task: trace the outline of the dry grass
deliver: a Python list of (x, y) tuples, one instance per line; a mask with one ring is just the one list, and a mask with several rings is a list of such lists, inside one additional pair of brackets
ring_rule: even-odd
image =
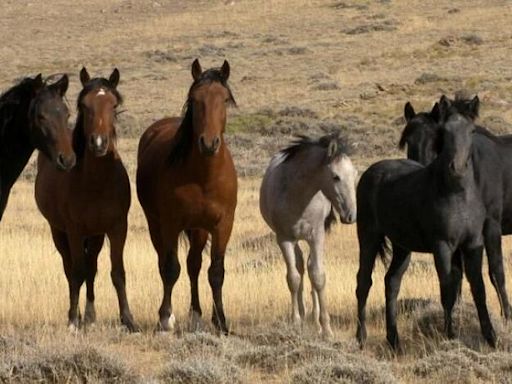
[[(141, 335), (128, 335), (118, 325), (117, 302), (109, 275), (108, 247), (101, 253), (97, 283), (98, 326), (70, 335), (65, 328), (68, 299), (67, 287), (59, 255), (54, 250), (48, 228), (35, 207), (31, 182), (22, 181), (15, 186), (0, 231), (0, 357), (0, 382), (235, 382), (306, 383), (323, 382), (376, 383), (405, 382), (510, 382), (512, 341), (509, 327), (501, 322), (497, 298), (487, 279), (488, 301), (500, 339), (498, 351), (491, 351), (483, 343), (466, 282), (462, 303), (457, 308), (458, 340), (450, 343), (443, 338), (438, 287), (431, 255), (416, 255), (402, 284), (399, 328), (406, 353), (395, 357), (385, 344), (383, 265), (377, 265), (368, 306), (369, 340), (365, 352), (355, 346), (355, 278), (358, 246), (354, 226), (338, 226), (327, 239), (327, 291), (335, 338), (321, 341), (311, 323), (298, 330), (288, 325), (289, 299), (281, 256), (257, 209), (259, 178), (271, 154), (295, 133), (320, 133), (339, 128), (354, 141), (356, 166), (361, 170), (378, 158), (400, 155), (395, 146), (403, 126), (402, 107), (410, 99), (418, 110), (428, 108), (438, 95), (463, 88), (478, 93), (483, 101), (481, 121), (499, 133), (511, 132), (512, 65), (507, 61), (512, 55), (510, 24), (511, 5), (505, 1), (359, 1), (301, 0), (256, 2), (251, 0), (179, 1), (92, 0), (78, 4), (62, 0), (52, 0), (41, 6), (32, 1), (3, 1), (0, 28), (0, 89), (6, 89), (16, 78), (35, 73), (70, 72), (73, 76), (68, 98), (72, 104), (78, 90), (77, 72), (85, 64), (92, 74), (109, 74), (114, 65), (120, 68), (126, 111), (119, 122), (121, 153), (133, 178), (137, 138), (148, 123), (165, 115), (179, 113), (190, 82), (189, 67), (192, 59), (199, 56), (204, 66), (218, 65), (227, 57), (232, 65), (232, 85), (239, 107), (229, 112), (228, 139), (242, 178), (235, 227), (227, 258), (225, 292), (226, 311), (234, 336), (218, 338), (209, 324), (211, 300), (204, 269), (199, 280), (205, 321), (198, 332), (188, 331), (189, 282), (184, 272), (178, 282), (173, 295), (178, 328), (174, 335), (153, 334), (161, 292), (156, 260), (139, 203), (134, 199), (129, 219), (129, 233), (125, 256), (129, 297), (134, 315), (143, 328)], [(509, 283), (511, 242), (505, 241), (507, 276)], [(35, 173), (33, 161), (24, 174), (25, 180), (32, 180)]]

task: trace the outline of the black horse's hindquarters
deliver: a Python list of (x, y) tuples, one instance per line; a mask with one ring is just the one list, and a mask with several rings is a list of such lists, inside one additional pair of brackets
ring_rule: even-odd
[(450, 157), (443, 156), (444, 148), (442, 154), (431, 164), (425, 168), (416, 163), (406, 160), (385, 160), (371, 166), (362, 176), (357, 189), (358, 216), (357, 225), (360, 248), (360, 265), (357, 277), (357, 291), (359, 323), (357, 337), (362, 345), (366, 338), (365, 315), (366, 302), (371, 283), (371, 276), (377, 253), (383, 251), (385, 237), (391, 238), (393, 245), (393, 257), (386, 276), (386, 305), (387, 339), (394, 348), (398, 348), (399, 342), (396, 326), (396, 301), (402, 277), (410, 261), (410, 251), (433, 252), (441, 288), (441, 297), (445, 315), (445, 325), (448, 336), (453, 336), (451, 314), (457, 295), (461, 272), (453, 259), (453, 252), (459, 248), (464, 252), (464, 267), (471, 285), (484, 336), (490, 345), (495, 346), (495, 336), (485, 302), (485, 290), (481, 274), (482, 244), (482, 231), (486, 217), (483, 201), (476, 184), (476, 174), (472, 167), (473, 154), (469, 159), (469, 165), (462, 178), (453, 178), (449, 173)]

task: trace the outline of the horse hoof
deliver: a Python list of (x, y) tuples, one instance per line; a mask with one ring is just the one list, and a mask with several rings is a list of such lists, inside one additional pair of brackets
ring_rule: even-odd
[(71, 333), (77, 333), (79, 331), (79, 327), (77, 323), (73, 322), (69, 322), (68, 325), (68, 331)]
[(494, 330), (492, 330), (485, 335), (484, 336), (485, 338), (490, 347), (494, 349), (496, 348), (497, 338), (495, 333)]
[(395, 337), (387, 337), (387, 340), (390, 347), (393, 351), (394, 352), (398, 354), (401, 349), (401, 345), (398, 336), (393, 336)]
[(143, 330), (135, 323), (133, 322), (129, 324), (124, 324), (130, 333), (139, 333)]
[(200, 331), (203, 327), (203, 324), (201, 314), (195, 311), (191, 311), (190, 314), (190, 319), (189, 323), (190, 331), (192, 332), (196, 332)]
[(324, 340), (330, 340), (335, 336), (330, 328), (325, 328), (327, 329), (322, 330), (321, 335)]
[(359, 344), (360, 349), (363, 349), (365, 345), (367, 337), (366, 331), (365, 327), (359, 326), (358, 325), (356, 336), (356, 338)]
[(169, 318), (165, 318), (161, 319), (160, 320), (157, 325), (157, 332), (168, 332), (174, 330), (176, 320), (174, 314), (171, 314)]

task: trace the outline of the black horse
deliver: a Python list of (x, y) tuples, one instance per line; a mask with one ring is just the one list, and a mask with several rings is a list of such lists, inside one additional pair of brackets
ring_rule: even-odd
[[(501, 238), (502, 234), (512, 234), (512, 135), (496, 137), (485, 128), (477, 125), (475, 135), (481, 139), (476, 141), (473, 151), (473, 160), (477, 182), (486, 211), (486, 219), (484, 225), (484, 242), (489, 262), (489, 273), (490, 279), (497, 292), (501, 307), (502, 315), (508, 320), (511, 316), (511, 310), (506, 289)], [(407, 145), (407, 157), (424, 165), (430, 164), (437, 155), (439, 144), (437, 140), (439, 128), (438, 121), (443, 118), (440, 111), (445, 115), (460, 113), (472, 120), (478, 118), (479, 106), (479, 100), (477, 96), (472, 99), (456, 98), (451, 100), (443, 96), (430, 113), (416, 113), (410, 103), (406, 103), (404, 112), (407, 124), (402, 134), (399, 145), (402, 149)], [(489, 146), (489, 140), (494, 144)], [(456, 256), (456, 263), (460, 256)]]
[(69, 82), (67, 75), (63, 75), (57, 82), (47, 86), (40, 74), (34, 78), (26, 78), (0, 96), (0, 221), (2, 217), (6, 207), (11, 188), (24, 168), (34, 150), (38, 149), (51, 159), (58, 168), (68, 170), (75, 165), (75, 155), (72, 148), (71, 132), (68, 126), (69, 111), (63, 99)]
[(394, 349), (400, 347), (396, 324), (397, 300), (402, 277), (409, 263), (411, 251), (433, 253), (441, 290), (441, 299), (445, 316), (445, 331), (449, 337), (453, 337), (452, 310), (457, 297), (457, 283), (461, 278), (461, 270), (453, 265), (453, 253), (459, 247), (464, 253), (464, 267), (478, 312), (483, 335), (491, 346), (495, 346), (496, 338), (486, 305), (485, 289), (481, 272), (483, 245), (482, 232), (486, 216), (483, 202), (476, 184), (472, 155), (474, 142), (480, 138), (473, 135), (475, 127), (471, 120), (460, 114), (452, 114), (438, 131), (437, 143), (439, 151), (435, 160), (427, 167), (410, 160), (384, 160), (373, 165), (362, 175), (357, 190), (358, 219), (357, 226), (360, 251), (360, 263), (357, 278), (358, 322), (357, 337), (362, 347), (366, 339), (365, 310), (369, 290), (372, 284), (371, 277), (377, 253), (385, 254), (385, 238), (390, 238), (393, 248), (392, 260), (385, 278), (387, 340)]

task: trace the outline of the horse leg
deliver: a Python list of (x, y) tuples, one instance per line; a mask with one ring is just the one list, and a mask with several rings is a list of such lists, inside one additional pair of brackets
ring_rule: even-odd
[(301, 276), (298, 270), (295, 249), (295, 242), (291, 241), (284, 241), (278, 238), (278, 244), (284, 257), (287, 269), (287, 281), (291, 296), (292, 307), (291, 318), (292, 322), (296, 325), (300, 325), (302, 319), (300, 314), (298, 296), (301, 283)]
[[(159, 318), (158, 329), (164, 331), (169, 331), (173, 329), (175, 320), (174, 314), (172, 312), (171, 297), (173, 288), (180, 274), (181, 268), (178, 259), (177, 249), (178, 245), (179, 231), (170, 231), (166, 232), (161, 232), (160, 239), (166, 238), (167, 244), (162, 244), (162, 248), (158, 250), (159, 262), (159, 270), (163, 285), (163, 296), (161, 305), (159, 311)], [(156, 240), (156, 235), (152, 235)]]
[(298, 242), (297, 242), (294, 249), (295, 253), (296, 264), (296, 268), (300, 275), (300, 283), (298, 291), (298, 308), (301, 319), (304, 319), (305, 315), (305, 308), (303, 295), (304, 277), (304, 270), (305, 272), (303, 253), (300, 247)]
[(126, 239), (127, 229), (127, 222), (123, 221), (118, 225), (107, 233), (107, 235), (110, 241), (111, 251), (110, 255), (111, 261), (111, 278), (117, 294), (120, 312), (121, 323), (127, 327), (130, 332), (138, 332), (140, 329), (133, 319), (129, 306), (126, 291), (125, 274), (123, 258), (123, 252)]
[(455, 335), (453, 330), (452, 315), (453, 307), (457, 298), (458, 283), (453, 275), (452, 264), (452, 260), (454, 253), (446, 243), (442, 242), (435, 247), (434, 252), (434, 257), (436, 269), (440, 284), (441, 300), (444, 311), (445, 328), (445, 332), (448, 338), (453, 338)]
[(94, 305), (95, 296), (94, 291), (94, 282), (97, 271), (97, 261), (98, 255), (102, 248), (104, 241), (104, 235), (97, 236), (86, 238), (84, 250), (86, 261), (85, 261), (87, 270), (86, 275), (86, 285), (87, 291), (86, 295), (87, 297), (84, 315), (84, 324), (93, 324), (96, 320), (96, 313)]
[(308, 242), (311, 250), (309, 259), (308, 260), (308, 273), (314, 290), (318, 297), (319, 313), (319, 318), (323, 336), (326, 337), (331, 337), (333, 335), (330, 324), (330, 317), (327, 309), (325, 293), (325, 289), (326, 279), (323, 259), (324, 253), (324, 241), (325, 233), (322, 226), (322, 229), (317, 232), (315, 238), (311, 241)]
[(69, 233), (67, 235), (71, 257), (70, 259), (71, 263), (69, 284), (70, 286), (70, 306), (68, 314), (68, 324), (70, 329), (74, 330), (78, 328), (80, 324), (80, 317), (78, 305), (79, 303), (79, 297), (80, 289), (86, 278), (86, 266), (84, 250), (84, 237), (77, 233)]
[(500, 303), (502, 316), (509, 320), (511, 316), (511, 310), (506, 289), (504, 269), (503, 264), (503, 258), (501, 238), (501, 224), (493, 220), (487, 220), (484, 226), (484, 243), (488, 258), (488, 266), (490, 279), (497, 292)]
[(496, 335), (490, 319), (486, 303), (486, 297), (485, 288), (482, 276), (482, 247), (477, 247), (463, 251), (466, 257), (464, 265), (466, 274), (470, 285), (472, 294), (478, 314), (482, 333), (487, 342), (492, 348), (496, 348)]
[(376, 258), (380, 248), (381, 248), (381, 236), (375, 234), (360, 230), (358, 222), (358, 234), (360, 251), (359, 256), (359, 269), (357, 275), (357, 284), (356, 293), (358, 304), (358, 322), (356, 336), (361, 348), (363, 347), (367, 339), (366, 322), (366, 304), (369, 292), (372, 285), (372, 274)]
[(202, 253), (208, 238), (208, 232), (200, 229), (191, 230), (186, 232), (190, 242), (190, 249), (187, 258), (187, 269), (191, 286), (191, 305), (190, 312), (192, 319), (193, 327), (197, 330), (202, 313), (200, 305), (198, 289), (198, 278), (202, 263)]
[[(72, 268), (71, 253), (68, 238), (65, 232), (59, 230), (51, 226), (51, 231), (53, 240), (56, 247), (62, 258), (65, 273), (68, 284), (69, 291), (71, 298), (72, 290)], [(73, 323), (70, 322), (69, 325), (72, 326)]]
[(212, 291), (214, 306), (213, 305), (212, 321), (217, 328), (224, 334), (228, 334), (228, 330), (223, 307), (222, 293), (222, 289), (224, 278), (225, 269), (224, 268), (224, 261), (225, 253), (232, 229), (233, 223), (233, 217), (228, 217), (219, 224), (212, 234), (211, 264), (208, 270), (208, 278)]
[(461, 298), (462, 292), (462, 288), (463, 266), (463, 256), (462, 252), (459, 247), (453, 254), (452, 259), (452, 273), (453, 283), (456, 290), (455, 294), (457, 297), (455, 301)]
[(407, 269), (410, 261), (410, 252), (393, 243), (393, 257), (390, 265), (385, 277), (386, 314), (387, 335), (387, 339), (389, 343), (394, 350), (398, 350), (399, 346), (399, 338), (397, 330), (397, 324), (396, 320), (397, 314), (397, 299), (399, 292), (403, 275)]

